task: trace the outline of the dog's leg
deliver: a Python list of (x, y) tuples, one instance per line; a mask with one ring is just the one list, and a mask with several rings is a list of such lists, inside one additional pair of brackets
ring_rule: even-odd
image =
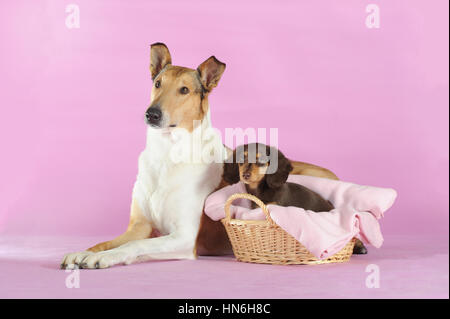
[(338, 180), (338, 177), (331, 171), (325, 168), (304, 162), (294, 161), (290, 160), (292, 161), (290, 161), (293, 167), (291, 174), (300, 175), (305, 175), (319, 177), (330, 178), (328, 179)]
[(112, 240), (100, 243), (84, 251), (65, 255), (61, 264), (61, 268), (66, 268), (71, 269), (78, 265), (84, 258), (97, 252), (113, 249), (130, 241), (148, 238), (152, 231), (151, 223), (143, 214), (136, 201), (133, 199), (131, 207), (130, 221), (126, 232)]
[(129, 264), (139, 259), (143, 260), (154, 259), (195, 259), (196, 256), (194, 251), (195, 247), (195, 234), (193, 237), (192, 233), (196, 234), (195, 230), (189, 231), (184, 230), (183, 232), (177, 232), (164, 236), (132, 241), (116, 248), (87, 256), (81, 261), (80, 268), (86, 269), (99, 269), (107, 268), (114, 265), (124, 263)]
[(223, 225), (220, 221), (214, 221), (208, 216), (203, 212), (201, 219), (200, 228), (197, 238), (196, 242), (197, 252), (198, 255), (228, 255), (233, 254), (232, 247), (225, 229)]
[[(85, 257), (80, 263), (80, 268), (105, 268), (122, 263), (129, 264), (139, 259), (196, 259), (195, 249), (196, 239), (200, 225), (200, 219), (206, 195), (206, 190), (199, 190), (205, 195), (199, 194), (192, 196), (190, 188), (187, 187), (171, 193), (166, 199), (160, 213), (155, 212), (155, 216), (164, 216), (164, 220), (163, 227), (166, 227), (164, 231), (166, 235), (153, 238), (149, 238), (131, 241), (116, 248), (92, 254)], [(179, 198), (185, 199), (183, 205), (180, 205)]]
[(100, 243), (86, 250), (93, 252), (98, 252), (115, 248), (124, 244), (130, 241), (147, 238), (149, 237), (152, 231), (151, 225), (147, 218), (142, 214), (141, 210), (134, 199), (133, 199), (131, 207), (131, 212), (129, 224), (126, 232), (117, 237), (113, 240)]

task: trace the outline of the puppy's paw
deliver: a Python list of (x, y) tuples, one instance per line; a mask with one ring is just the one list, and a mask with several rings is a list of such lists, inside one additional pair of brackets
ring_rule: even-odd
[(62, 269), (72, 269), (79, 268), (80, 263), (88, 256), (94, 254), (93, 252), (87, 251), (81, 251), (83, 252), (70, 253), (65, 255), (60, 265), (61, 270)]
[(360, 240), (357, 240), (353, 249), (353, 254), (367, 254), (367, 249), (364, 245)]

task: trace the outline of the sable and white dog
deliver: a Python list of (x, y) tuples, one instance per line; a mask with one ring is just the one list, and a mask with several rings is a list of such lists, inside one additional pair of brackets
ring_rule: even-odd
[[(215, 134), (211, 126), (207, 96), (217, 84), (226, 66), (212, 56), (195, 70), (171, 65), (171, 55), (164, 44), (156, 43), (151, 46), (151, 72), (154, 83), (151, 96), (151, 104), (146, 113), (148, 125), (146, 146), (139, 158), (139, 170), (133, 191), (130, 222), (126, 232), (112, 241), (101, 243), (85, 251), (66, 255), (62, 263), (62, 268), (105, 268), (120, 263), (130, 263), (138, 259), (169, 259), (196, 258), (195, 248), (204, 202), (207, 196), (217, 188), (221, 181), (223, 169), (223, 165), (220, 161), (206, 160), (195, 151), (214, 150), (215, 156), (226, 157), (226, 151), (219, 134)], [(161, 236), (151, 238), (152, 230), (158, 230)], [(206, 133), (208, 137), (200, 137)]]
[[(60, 268), (104, 268), (123, 263), (128, 264), (137, 260), (158, 259), (191, 259), (196, 257), (197, 253), (213, 255), (231, 253), (231, 247), (221, 222), (214, 222), (202, 213), (205, 199), (212, 192), (225, 184), (222, 179), (223, 169), (223, 161), (227, 156), (229, 150), (222, 144), (221, 136), (212, 129), (209, 109), (208, 96), (212, 89), (216, 87), (225, 69), (225, 65), (213, 56), (201, 64), (196, 70), (172, 65), (172, 59), (168, 49), (163, 43), (156, 43), (151, 46), (151, 62), (150, 69), (153, 81), (150, 106), (145, 113), (149, 126), (147, 130), (147, 144), (139, 159), (138, 175), (133, 190), (129, 225), (125, 233), (110, 241), (100, 243), (84, 251), (65, 255)], [(335, 175), (328, 170), (311, 164), (300, 162), (292, 162), (293, 169), (292, 174), (303, 174), (338, 179)], [(154, 237), (155, 231), (159, 232), (160, 236)]]

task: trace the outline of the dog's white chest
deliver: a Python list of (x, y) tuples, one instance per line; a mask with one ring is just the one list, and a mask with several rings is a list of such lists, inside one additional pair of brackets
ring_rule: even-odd
[(152, 141), (141, 154), (139, 158), (139, 171), (132, 195), (137, 201), (143, 213), (161, 233), (169, 233), (172, 227), (184, 221), (199, 221), (202, 211), (204, 200), (220, 183), (223, 168), (221, 163), (209, 163), (173, 162), (171, 153), (173, 145), (167, 137), (152, 136)]

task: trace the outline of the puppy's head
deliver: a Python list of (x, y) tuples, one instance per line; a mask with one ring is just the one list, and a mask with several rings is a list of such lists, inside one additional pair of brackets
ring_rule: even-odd
[(267, 146), (261, 143), (254, 143), (237, 147), (233, 154), (232, 159), (227, 160), (224, 167), (224, 178), (228, 183), (233, 184), (239, 181), (249, 185), (251, 188), (255, 188), (261, 181), (265, 179), (269, 187), (274, 188), (280, 187), (285, 183), (292, 168), (288, 159), (280, 152), (276, 148)]
[(213, 56), (208, 59), (199, 66), (196, 70), (188, 68), (172, 65), (172, 59), (169, 51), (166, 45), (162, 43), (156, 43), (151, 46), (151, 63), (150, 68), (153, 84), (151, 95), (151, 104), (146, 113), (147, 124), (155, 128), (173, 128), (177, 127), (187, 129), (190, 133), (194, 128), (194, 121), (202, 121), (208, 110), (208, 105), (207, 98), (212, 89), (217, 85), (225, 68), (225, 64), (219, 61)]

